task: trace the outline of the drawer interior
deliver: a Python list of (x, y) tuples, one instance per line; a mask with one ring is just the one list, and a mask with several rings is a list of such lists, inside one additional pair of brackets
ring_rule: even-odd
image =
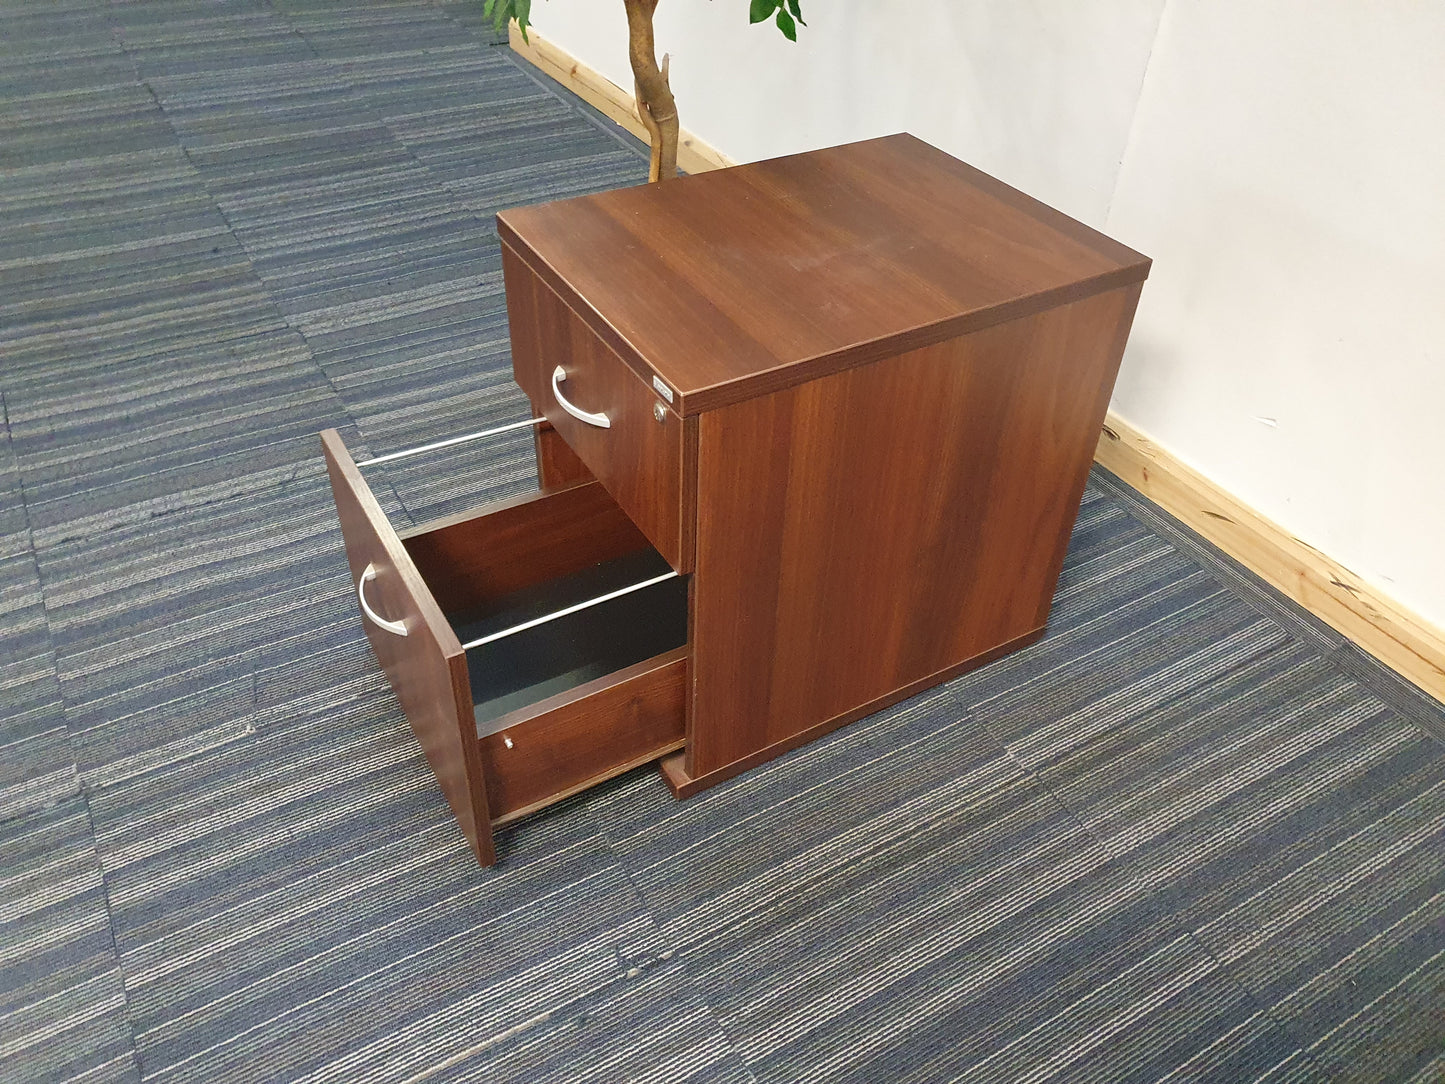
[[(518, 711), (647, 660), (687, 647), (688, 586), (598, 483), (591, 482), (488, 507), (484, 514), (457, 517), (420, 527), (402, 536), (403, 545), (464, 650), (479, 738), (515, 721)], [(616, 592), (617, 596), (593, 605), (593, 601)]]
[[(466, 654), (479, 737), (488, 734), (505, 714), (680, 647), (687, 643), (687, 585), (685, 579), (674, 577), (472, 648)], [(463, 645), (669, 573), (669, 564), (649, 547), (502, 595), (466, 612), (445, 614)]]

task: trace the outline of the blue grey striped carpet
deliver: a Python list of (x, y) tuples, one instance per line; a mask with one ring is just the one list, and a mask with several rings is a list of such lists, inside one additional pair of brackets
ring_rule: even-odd
[[(1445, 712), (1099, 471), (1087, 492), (1047, 636), (1038, 644), (680, 805), (642, 770), (503, 831), (499, 867), (477, 869), (361, 635), (315, 433), (335, 425), (359, 453), (381, 453), (525, 415), (509, 366), (494, 210), (642, 180), (641, 150), (498, 48), (472, 2), (296, 0), (0, 0), (0, 1079), (114, 1081), (865, 1081), (1442, 1080), (1445, 1054)], [(526, 436), (374, 470), (379, 497), (402, 526), (534, 485)]]

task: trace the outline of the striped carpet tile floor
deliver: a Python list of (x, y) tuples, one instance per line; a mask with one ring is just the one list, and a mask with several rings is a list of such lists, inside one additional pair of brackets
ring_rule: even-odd
[(762, 1080), (824, 1075), (831, 1079), (1156, 1079), (1164, 1077), (1335, 1079), (1370, 1054), (1362, 1079), (1429, 1077), (1445, 1038), (1440, 1009), (1445, 971), (1439, 786), (1445, 766), (1441, 745), (1159, 537), (1142, 530), (1101, 473), (1087, 495), (1048, 636), (1033, 647), (713, 792), (714, 810), (675, 805), (653, 779), (631, 779), (589, 799), (643, 894)]
[[(650, 769), (632, 773), (503, 830), (497, 868), (478, 870), (361, 632), (315, 432), (334, 425), (359, 459), (526, 417), (510, 364), (494, 211), (643, 180), (642, 148), (512, 57), (468, 0), (0, 0), (0, 926), (0, 1080), (613, 1082), (1438, 1080), (1445, 1077), (1445, 710), (1099, 470), (1087, 489), (1046, 637), (1034, 645), (679, 805)], [(365, 469), (384, 510), (402, 528), (535, 486), (530, 434), (521, 434)]]
[(0, 820), (0, 918), (5, 936), (0, 951), (0, 1062), (7, 1079), (117, 1081), (137, 1079), (124, 981), (116, 956), (102, 869), (98, 860), (86, 800), (78, 795), (53, 802), (22, 817)]
[(27, 551), (0, 558), (0, 691), (5, 710), (0, 719), (0, 819), (19, 817), (79, 793), (77, 771), (67, 730), (34, 555)]

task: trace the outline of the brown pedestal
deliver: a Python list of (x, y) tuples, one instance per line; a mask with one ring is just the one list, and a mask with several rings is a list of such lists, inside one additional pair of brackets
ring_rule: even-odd
[[(546, 423), (537, 440), (542, 495), (392, 538), (338, 439), (326, 441), (354, 574), (381, 560), (385, 570), (370, 582), (390, 614), (409, 614), (420, 635), (401, 637), (367, 619), (372, 641), (481, 861), (490, 861), (490, 825), (667, 752), (663, 775), (682, 797), (1031, 641), (1041, 634), (1149, 260), (909, 136), (899, 136), (499, 214), (515, 376)], [(536, 686), (557, 691), (486, 720), (468, 681), (485, 672), (455, 633), (531, 591), (566, 599), (570, 584), (645, 560), (679, 575), (647, 589), (657, 597), (603, 622), (602, 641), (640, 639), (636, 652), (665, 649), (602, 674), (603, 658)], [(651, 641), (637, 626), (671, 633)]]

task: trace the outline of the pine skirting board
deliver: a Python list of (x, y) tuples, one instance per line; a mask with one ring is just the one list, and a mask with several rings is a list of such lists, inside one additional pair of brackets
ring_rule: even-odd
[[(1095, 454), (1096, 461), (1288, 596), (1436, 699), (1445, 703), (1445, 633), (1384, 595), (1333, 560), (1302, 541), (1223, 490), (1110, 412)], [(526, 42), (513, 22), (509, 42), (516, 53), (641, 140), (648, 139), (631, 94), (530, 28)], [(679, 139), (678, 166), (688, 174), (734, 165), (732, 160), (684, 128)]]
[[(514, 21), (509, 28), (510, 46), (520, 56), (644, 142), (648, 141), (648, 135), (637, 112), (633, 96), (564, 50), (537, 34), (535, 28), (528, 27), (528, 40), (524, 40)], [(684, 173), (698, 173), (737, 164), (684, 128), (679, 134), (678, 165)]]
[(1182, 462), (1111, 412), (1095, 452), (1096, 461), (1276, 588), (1438, 700), (1445, 702), (1445, 633), (1381, 593), (1334, 560), (1305, 543)]

